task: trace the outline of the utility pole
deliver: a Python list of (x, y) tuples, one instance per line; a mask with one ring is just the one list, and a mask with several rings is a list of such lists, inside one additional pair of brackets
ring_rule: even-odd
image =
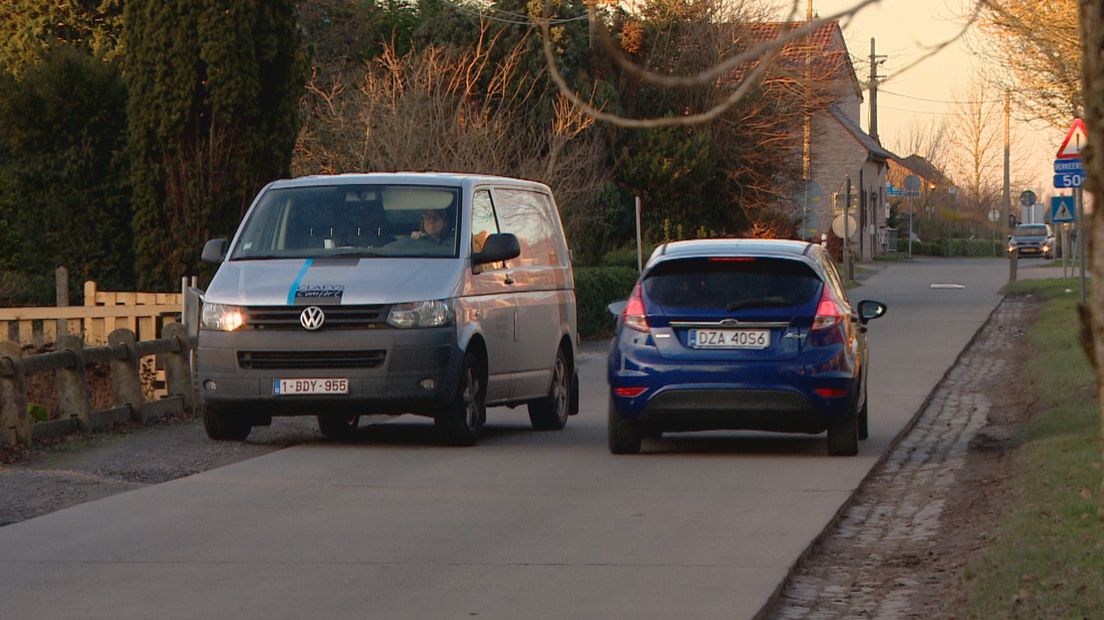
[(1004, 117), (1004, 177), (1003, 182), (1002, 221), (1009, 225), (1011, 212), (1010, 183), (1010, 90), (1006, 90), (1005, 96)]
[(887, 57), (884, 55), (877, 55), (875, 47), (875, 38), (872, 37), (870, 41), (870, 68), (869, 91), (870, 95), (869, 114), (869, 133), (870, 137), (880, 144), (880, 140), (878, 136), (877, 91), (878, 80), (884, 77), (877, 74), (877, 69), (878, 65), (884, 63)]
[[(810, 93), (810, 81), (812, 45), (812, 39), (811, 35), (805, 38), (805, 52), (803, 80), (804, 84), (805, 98), (802, 108), (802, 175), (804, 190), (804, 196), (802, 208), (802, 228), (801, 233), (803, 238), (810, 233), (808, 223), (808, 211), (810, 199), (809, 193), (812, 180), (811, 158), (812, 123)], [(808, 0), (806, 17), (808, 22), (813, 22), (813, 0)]]

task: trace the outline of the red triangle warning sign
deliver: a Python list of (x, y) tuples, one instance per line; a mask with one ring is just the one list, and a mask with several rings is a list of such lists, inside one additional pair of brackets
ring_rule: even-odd
[(1087, 143), (1087, 129), (1082, 119), (1078, 118), (1073, 121), (1069, 131), (1057, 153), (1056, 159), (1077, 159), (1081, 158), (1081, 151)]

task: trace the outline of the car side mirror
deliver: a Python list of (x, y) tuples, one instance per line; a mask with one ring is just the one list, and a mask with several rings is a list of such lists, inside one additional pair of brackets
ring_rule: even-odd
[(220, 263), (225, 259), (229, 243), (228, 239), (212, 239), (207, 241), (202, 251), (201, 260), (208, 263)]
[(858, 303), (859, 317), (862, 324), (865, 324), (869, 321), (883, 316), (887, 310), (887, 306), (881, 302), (870, 300), (863, 300)]
[(627, 300), (620, 300), (611, 303), (607, 305), (607, 311), (615, 317), (619, 317), (623, 312), (627, 304)]
[(472, 266), (512, 259), (520, 255), (520, 246), (517, 237), (510, 233), (496, 233), (488, 236), (484, 243), (482, 250), (472, 255)]

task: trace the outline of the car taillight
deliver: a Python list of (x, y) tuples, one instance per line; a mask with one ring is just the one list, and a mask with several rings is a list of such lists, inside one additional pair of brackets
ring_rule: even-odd
[(838, 324), (843, 317), (843, 313), (830, 288), (826, 285), (824, 285), (812, 327), (813, 330), (819, 330), (829, 328)]
[(638, 331), (645, 332), (649, 331), (649, 326), (646, 319), (640, 284), (638, 282), (629, 298), (623, 312), (623, 320), (626, 326)]

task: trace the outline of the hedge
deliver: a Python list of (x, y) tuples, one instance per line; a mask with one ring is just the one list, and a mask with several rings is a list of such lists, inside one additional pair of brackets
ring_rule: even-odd
[(610, 302), (627, 299), (638, 277), (637, 269), (625, 267), (576, 267), (574, 271), (576, 292), (578, 331), (582, 339), (595, 339), (612, 335), (615, 321), (606, 308)]
[[(994, 241), (990, 239), (957, 239), (940, 239), (926, 242), (914, 241), (912, 245), (912, 255), (975, 257), (1003, 257), (1006, 245), (1001, 241)], [(908, 252), (908, 242), (903, 239), (898, 240), (897, 249), (899, 253), (904, 254)]]

